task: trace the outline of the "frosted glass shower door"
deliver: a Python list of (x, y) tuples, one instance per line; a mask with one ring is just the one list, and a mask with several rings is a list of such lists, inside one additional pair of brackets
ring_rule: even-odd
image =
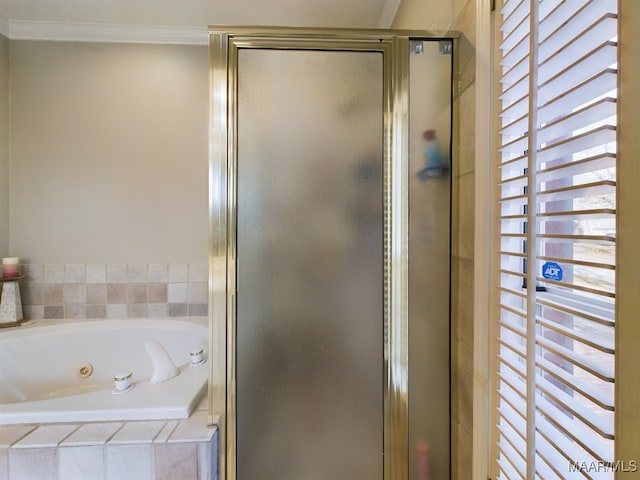
[(237, 480), (383, 480), (384, 373), (383, 123), (383, 54), (375, 51), (350, 51), (239, 49), (237, 72), (237, 251), (236, 356)]

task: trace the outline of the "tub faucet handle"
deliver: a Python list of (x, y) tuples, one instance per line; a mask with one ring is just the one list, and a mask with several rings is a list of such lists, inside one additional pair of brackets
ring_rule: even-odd
[(153, 374), (150, 380), (153, 384), (159, 383), (171, 379), (179, 374), (179, 370), (174, 364), (165, 348), (158, 342), (154, 340), (145, 342), (145, 348), (152, 364), (153, 368)]

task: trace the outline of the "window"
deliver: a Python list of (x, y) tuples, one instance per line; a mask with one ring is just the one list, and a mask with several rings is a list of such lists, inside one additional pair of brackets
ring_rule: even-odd
[(616, 216), (617, 0), (504, 0), (496, 16), (499, 70), (498, 155), (497, 168), (498, 190), (498, 303), (496, 325), (497, 354), (495, 416), (495, 474), (497, 478), (565, 478), (582, 473), (589, 478), (612, 478), (616, 469), (625, 468), (614, 461), (614, 372)]

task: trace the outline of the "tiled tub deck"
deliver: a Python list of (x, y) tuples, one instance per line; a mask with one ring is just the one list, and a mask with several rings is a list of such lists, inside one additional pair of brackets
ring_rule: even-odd
[(216, 427), (207, 427), (207, 411), (200, 406), (188, 419), (143, 421), (44, 424), (40, 425), (0, 425), (0, 480), (192, 480), (218, 480), (217, 469), (218, 434)]

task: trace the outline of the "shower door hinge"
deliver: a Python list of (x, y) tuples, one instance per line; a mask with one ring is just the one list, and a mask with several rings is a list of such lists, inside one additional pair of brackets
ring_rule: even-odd
[(422, 55), (424, 51), (424, 47), (423, 42), (422, 40), (410, 40), (410, 54), (415, 55)]
[(453, 51), (453, 42), (450, 40), (440, 40), (439, 43), (439, 53), (445, 55), (451, 55)]

